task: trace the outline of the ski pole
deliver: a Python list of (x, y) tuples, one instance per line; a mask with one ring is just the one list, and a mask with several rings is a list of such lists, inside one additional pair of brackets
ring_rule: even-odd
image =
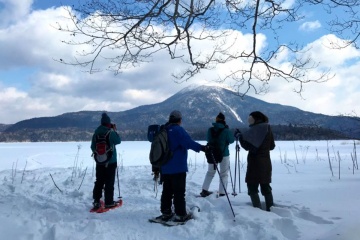
[(117, 198), (121, 199), (122, 198), (120, 194), (120, 187), (119, 180), (118, 167), (117, 168), (117, 177), (118, 187), (119, 197)]
[(153, 177), (154, 182), (154, 186), (155, 198), (157, 198), (158, 190), (158, 185), (157, 187), (158, 183), (158, 175), (157, 177), (154, 173), (154, 179)]
[(229, 165), (229, 171), (230, 175), (231, 185), (234, 193), (234, 186), (232, 176), (230, 164)]
[(235, 196), (237, 195), (236, 190), (236, 183), (237, 169), (237, 165), (238, 153), (237, 149), (238, 143), (238, 139), (236, 139), (235, 152), (235, 167), (234, 178), (234, 182), (233, 191), (232, 195)]
[(220, 172), (218, 168), (217, 164), (215, 160), (215, 158), (211, 149), (208, 151), (210, 151), (211, 157), (218, 174), (222, 185), (224, 189), (225, 193), (226, 196), (231, 209), (232, 213), (234, 217), (234, 222), (235, 220), (235, 215), (232, 205), (228, 196), (228, 194), (224, 183), (220, 174)]
[(240, 151), (240, 147), (238, 143), (237, 142), (236, 148), (237, 148), (236, 150), (237, 154), (237, 158), (238, 172), (239, 177), (238, 175), (239, 191), (240, 194), (241, 192), (241, 184), (240, 173), (241, 175), (240, 170), (240, 157), (239, 155)]

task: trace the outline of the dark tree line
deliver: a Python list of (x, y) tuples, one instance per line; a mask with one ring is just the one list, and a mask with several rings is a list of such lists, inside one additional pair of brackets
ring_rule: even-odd
[[(91, 141), (93, 131), (75, 128), (56, 128), (52, 129), (24, 129), (13, 132), (0, 132), (0, 142), (54, 142), (61, 141), (59, 142), (82, 141)], [(310, 127), (295, 127), (291, 126), (275, 125), (272, 129), (276, 140), (324, 140), (347, 139), (347, 137), (341, 133), (327, 129)], [(132, 130), (120, 130), (119, 133), (123, 141), (147, 141), (147, 130), (143, 129), (134, 129)], [(202, 141), (206, 140), (207, 128), (201, 129), (197, 128), (195, 129), (187, 129), (190, 136), (195, 140)]]

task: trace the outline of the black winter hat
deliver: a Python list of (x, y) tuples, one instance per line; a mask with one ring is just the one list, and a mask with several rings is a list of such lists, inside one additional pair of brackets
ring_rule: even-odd
[(102, 112), (101, 123), (102, 124), (110, 124), (111, 122), (110, 117), (104, 112), (103, 114)]
[(269, 120), (267, 116), (261, 112), (259, 111), (255, 111), (249, 114), (249, 115), (253, 117), (255, 121), (255, 123), (263, 122), (268, 123)]
[(169, 122), (173, 123), (177, 123), (181, 118), (182, 120), (182, 115), (180, 111), (176, 110), (175, 110), (171, 112), (169, 116)]
[(216, 117), (216, 122), (224, 122), (225, 121), (225, 117), (223, 113), (220, 112)]

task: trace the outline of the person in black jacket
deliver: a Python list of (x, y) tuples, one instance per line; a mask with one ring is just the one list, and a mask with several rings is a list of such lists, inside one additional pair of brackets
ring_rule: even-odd
[(273, 134), (270, 127), (268, 117), (261, 112), (257, 111), (250, 113), (248, 119), (249, 129), (242, 134), (238, 129), (235, 132), (235, 137), (239, 140), (242, 147), (248, 151), (247, 162), (247, 169), (245, 181), (247, 182), (248, 194), (250, 196), (253, 206), (261, 209), (261, 205), (258, 193), (258, 188), (260, 184), (261, 192), (265, 199), (266, 206), (266, 210), (270, 211), (271, 206), (273, 206), (273, 200), (272, 189), (270, 185), (272, 174), (272, 166), (269, 152), (275, 148), (275, 144)]

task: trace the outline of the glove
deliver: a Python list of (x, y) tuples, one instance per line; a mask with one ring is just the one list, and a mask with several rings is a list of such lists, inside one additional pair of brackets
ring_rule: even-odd
[(206, 152), (207, 148), (207, 146), (206, 145), (202, 145), (200, 150), (204, 152)]
[(234, 137), (237, 139), (240, 139), (242, 136), (242, 134), (240, 130), (238, 129), (236, 129), (234, 133)]
[(154, 172), (153, 173), (155, 178), (158, 178), (159, 177), (159, 173), (160, 172), (156, 171)]
[(206, 152), (208, 152), (210, 150), (211, 146), (207, 145), (202, 145), (201, 147), (201, 151)]

